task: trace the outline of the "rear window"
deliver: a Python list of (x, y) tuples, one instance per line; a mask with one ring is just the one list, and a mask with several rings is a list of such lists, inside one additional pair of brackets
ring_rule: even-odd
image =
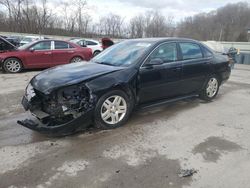
[(183, 60), (194, 59), (202, 58), (203, 57), (201, 49), (199, 45), (198, 44), (190, 43), (180, 43), (180, 46), (182, 54)]

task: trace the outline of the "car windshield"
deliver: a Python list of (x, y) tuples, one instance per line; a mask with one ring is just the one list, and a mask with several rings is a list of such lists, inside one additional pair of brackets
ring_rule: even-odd
[(109, 65), (114, 66), (128, 66), (136, 62), (137, 59), (143, 55), (146, 51), (152, 44), (152, 42), (138, 41), (126, 41), (119, 43), (107, 49), (100, 54), (96, 56), (96, 57), (92, 59), (92, 62)]

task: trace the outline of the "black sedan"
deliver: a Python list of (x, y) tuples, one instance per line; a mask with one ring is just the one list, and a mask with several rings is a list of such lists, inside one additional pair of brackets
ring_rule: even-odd
[(141, 39), (127, 40), (117, 44), (109, 48), (94, 58), (88, 63), (76, 63), (60, 66), (43, 71), (32, 79), (27, 87), (22, 102), (25, 110), (30, 110), (36, 118), (18, 121), (19, 124), (42, 133), (54, 135), (67, 135), (86, 128), (93, 123), (97, 128), (107, 129), (116, 128), (122, 126), (128, 119), (134, 108), (145, 107), (179, 100), (191, 97), (198, 96), (202, 99), (210, 101), (215, 98), (219, 90), (220, 85), (229, 78), (231, 72), (227, 56), (217, 54), (204, 45), (196, 41), (190, 39), (170, 38), (153, 38), (151, 39)]

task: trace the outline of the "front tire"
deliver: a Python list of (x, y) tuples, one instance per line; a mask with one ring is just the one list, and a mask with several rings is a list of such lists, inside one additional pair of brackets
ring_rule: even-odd
[(217, 76), (210, 76), (207, 81), (204, 88), (202, 90), (200, 94), (200, 98), (204, 100), (209, 101), (213, 100), (217, 95), (219, 90), (220, 84), (220, 82)]
[(131, 113), (133, 104), (130, 103), (132, 103), (124, 92), (120, 90), (115, 90), (110, 92), (109, 92), (102, 96), (97, 103), (95, 110), (95, 118), (94, 116), (95, 125), (97, 128), (106, 129), (112, 129), (120, 127), (125, 124), (129, 117), (130, 113)]
[(5, 72), (10, 73), (17, 73), (22, 71), (23, 67), (23, 66), (20, 60), (16, 58), (9, 58), (5, 60), (3, 64), (3, 68)]

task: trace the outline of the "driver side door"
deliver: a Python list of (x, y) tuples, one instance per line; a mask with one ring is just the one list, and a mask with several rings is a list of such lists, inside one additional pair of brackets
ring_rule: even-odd
[(37, 43), (36, 43), (28, 49), (27, 50), (25, 56), (26, 63), (27, 67), (32, 68), (43, 68), (50, 67), (52, 64), (52, 56), (51, 41), (42, 41)]
[[(181, 90), (180, 91), (179, 85), (181, 81), (182, 64), (179, 60), (179, 55), (177, 45), (176, 43), (163, 43), (156, 48), (149, 56), (144, 63), (140, 69), (139, 76), (139, 103), (145, 103), (163, 99), (175, 97), (179, 95)], [(153, 64), (152, 66), (150, 62), (161, 62), (158, 64)]]

